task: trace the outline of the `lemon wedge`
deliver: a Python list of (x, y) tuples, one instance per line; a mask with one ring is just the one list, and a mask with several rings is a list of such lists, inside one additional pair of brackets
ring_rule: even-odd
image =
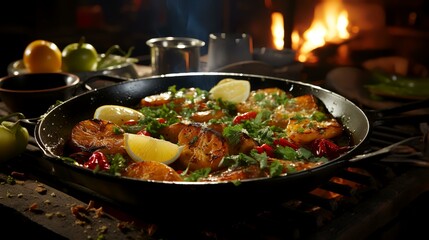
[(168, 141), (151, 137), (144, 135), (125, 133), (124, 138), (125, 149), (128, 154), (133, 160), (138, 162), (143, 161), (154, 161), (164, 163), (168, 165), (178, 159), (183, 149), (183, 147)]
[(234, 81), (238, 81), (236, 79), (230, 78), (227, 78), (223, 79), (216, 84), (219, 85), (230, 82)]
[(220, 99), (234, 103), (239, 103), (245, 101), (249, 96), (251, 88), (249, 81), (243, 80), (239, 80), (228, 78), (222, 80), (212, 88), (210, 89), (211, 97), (214, 99)]
[(142, 114), (142, 113), (134, 109), (118, 105), (104, 105), (99, 107), (98, 107), (94, 113), (94, 118), (104, 120), (110, 121), (116, 124), (120, 125), (130, 120), (138, 120), (145, 115)]

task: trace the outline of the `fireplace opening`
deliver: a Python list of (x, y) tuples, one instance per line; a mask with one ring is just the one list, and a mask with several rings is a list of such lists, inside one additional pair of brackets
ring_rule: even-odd
[(224, 31), (242, 31), (250, 33), (254, 38), (254, 46), (259, 47), (268, 47), (278, 49), (290, 48), (297, 51), (296, 61), (303, 63), (308, 70), (301, 80), (319, 80), (324, 78), (327, 71), (335, 66), (360, 66), (365, 61), (381, 57), (397, 56), (428, 66), (429, 62), (428, 55), (429, 51), (424, 45), (429, 39), (429, 4), (424, 1), (414, 0), (409, 1), (383, 0), (368, 1), (364, 0), (305, 0), (301, 1), (287, 0), (265, 0), (255, 4), (247, 4), (243, 1), (235, 1), (233, 7), (227, 5), (229, 16), (234, 15), (234, 17), (224, 17), (228, 24), (224, 25)]

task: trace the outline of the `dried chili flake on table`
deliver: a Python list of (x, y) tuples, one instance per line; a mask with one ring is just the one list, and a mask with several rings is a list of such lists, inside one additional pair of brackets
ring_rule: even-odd
[(44, 213), (44, 211), (38, 208), (38, 204), (37, 203), (33, 203), (28, 207), (28, 211), (36, 214), (40, 214)]
[(36, 185), (35, 191), (38, 193), (42, 195), (45, 195), (47, 193), (47, 189), (42, 185), (38, 185), (37, 187)]

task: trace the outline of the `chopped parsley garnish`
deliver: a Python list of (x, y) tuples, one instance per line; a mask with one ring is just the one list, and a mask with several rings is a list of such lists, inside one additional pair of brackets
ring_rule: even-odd
[(283, 165), (281, 164), (279, 160), (276, 160), (272, 162), (270, 166), (270, 176), (274, 177), (276, 176), (280, 176), (282, 174), (283, 170)]
[(243, 129), (242, 125), (231, 125), (233, 126), (229, 126), (225, 127), (222, 134), (226, 138), (229, 143), (235, 145), (239, 143)]
[(211, 171), (211, 169), (209, 168), (201, 168), (189, 174), (187, 174), (187, 171), (184, 171), (182, 174), (182, 178), (183, 176), (184, 181), (193, 182), (197, 181), (201, 178), (207, 177)]
[(115, 175), (117, 175), (119, 176), (122, 171), (127, 167), (127, 160), (120, 154), (118, 153), (112, 156), (108, 156), (108, 158), (110, 162), (110, 167), (109, 172)]
[(299, 158), (299, 154), (292, 148), (287, 146), (283, 147), (284, 146), (280, 146), (275, 149), (275, 153), (278, 158), (283, 159), (292, 160), (290, 161), (298, 160)]
[(124, 133), (124, 130), (123, 129), (118, 127), (114, 127), (113, 130), (114, 134), (119, 135)]
[(315, 120), (319, 122), (323, 121), (328, 119), (328, 118), (325, 113), (319, 111), (315, 111), (311, 116), (310, 118), (313, 120)]

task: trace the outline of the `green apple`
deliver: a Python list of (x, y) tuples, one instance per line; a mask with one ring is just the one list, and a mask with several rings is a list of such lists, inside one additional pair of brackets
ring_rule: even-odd
[(97, 68), (98, 58), (98, 54), (95, 48), (92, 44), (85, 42), (85, 38), (83, 36), (79, 42), (80, 43), (72, 43), (68, 45), (63, 49), (62, 54), (62, 70), (66, 72), (72, 72), (70, 73), (89, 71), (95, 71)]

